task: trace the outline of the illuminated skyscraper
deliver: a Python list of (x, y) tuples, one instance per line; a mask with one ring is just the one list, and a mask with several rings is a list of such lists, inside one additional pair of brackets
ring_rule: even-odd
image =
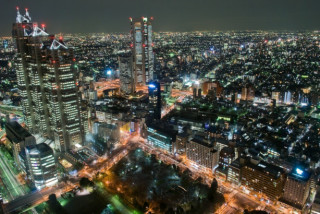
[(13, 39), (15, 40), (17, 48), (17, 53), (14, 64), (16, 69), (19, 92), (22, 98), (22, 104), (25, 117), (25, 122), (29, 131), (34, 134), (39, 134), (44, 137), (54, 140), (56, 149), (63, 152), (74, 148), (82, 143), (84, 134), (84, 130), (81, 125), (78, 90), (76, 83), (76, 73), (74, 67), (75, 61), (72, 49), (68, 48), (61, 39), (57, 40), (46, 32), (44, 24), (40, 28), (37, 23), (31, 22), (31, 18), (27, 9), (25, 15), (21, 15), (17, 7), (17, 14), (16, 23), (13, 24)]
[(44, 65), (43, 60), (40, 56), (42, 40), (47, 38), (49, 35), (45, 32), (44, 25), (42, 29), (38, 27), (37, 23), (32, 23), (27, 9), (25, 16), (21, 15), (17, 7), (17, 14), (16, 23), (13, 24), (13, 39), (15, 40), (18, 53), (15, 59), (15, 64), (19, 92), (22, 99), (22, 104), (24, 112), (26, 127), (33, 133), (40, 133), (45, 136), (50, 135), (49, 122), (46, 118), (48, 118), (47, 106), (43, 104), (44, 96), (44, 88), (42, 83), (43, 81), (43, 75)]
[(160, 120), (161, 118), (161, 92), (160, 83), (158, 82), (152, 82), (148, 84), (149, 96), (149, 112), (152, 118)]
[(119, 57), (119, 61), (120, 79), (120, 89), (121, 93), (126, 95), (131, 94), (135, 92), (135, 80), (133, 70), (133, 59), (131, 54), (127, 54)]
[(154, 66), (154, 56), (153, 52), (152, 33), (152, 27), (151, 23), (154, 17), (149, 18), (145, 17), (139, 18), (130, 18), (131, 24), (131, 28), (132, 42), (131, 46), (133, 54), (134, 70), (135, 80), (137, 84), (141, 85), (145, 85), (149, 82), (153, 80)]

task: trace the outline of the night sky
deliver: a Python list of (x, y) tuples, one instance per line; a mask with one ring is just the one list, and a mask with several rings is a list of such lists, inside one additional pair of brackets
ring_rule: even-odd
[(14, 7), (18, 6), (22, 9), (28, 7), (32, 18), (40, 24), (45, 23), (50, 33), (56, 33), (63, 32), (67, 33), (84, 32), (129, 32), (129, 17), (154, 16), (154, 31), (182, 31), (205, 30), (254, 30), (258, 29), (267, 30), (320, 30), (320, 0), (0, 0), (0, 35), (10, 35), (12, 23), (15, 21), (16, 12)]

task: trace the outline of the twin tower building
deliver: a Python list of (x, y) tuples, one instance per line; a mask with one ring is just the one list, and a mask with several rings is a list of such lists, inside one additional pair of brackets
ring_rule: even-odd
[[(25, 125), (32, 134), (38, 134), (43, 137), (54, 141), (56, 150), (62, 152), (78, 148), (83, 144), (88, 124), (87, 111), (81, 108), (81, 100), (78, 88), (78, 76), (75, 56), (72, 48), (70, 48), (64, 43), (62, 38), (57, 38), (47, 33), (45, 25), (39, 25), (35, 22), (33, 22), (27, 8), (24, 15), (21, 15), (18, 7), (16, 21), (13, 25), (12, 36), (16, 43), (17, 53), (15, 60), (15, 66), (17, 75), (18, 87), (22, 100), (23, 111), (25, 116)], [(130, 18), (132, 42), (130, 46), (132, 53), (127, 54), (120, 57), (119, 61), (121, 88), (122, 94), (131, 94), (135, 92), (137, 86), (142, 86), (146, 85), (153, 80), (154, 66), (154, 59), (152, 37), (152, 18), (142, 17), (138, 19)]]
[(133, 94), (136, 90), (136, 86), (144, 86), (148, 84), (154, 80), (154, 58), (152, 36), (152, 25), (153, 17), (147, 18), (148, 17), (134, 18), (129, 18), (131, 25), (131, 45), (130, 43), (131, 52), (123, 55), (119, 57), (120, 83), (121, 83), (120, 88), (122, 94), (126, 95)]
[(38, 134), (43, 137), (53, 140), (57, 151), (64, 152), (81, 146), (84, 140), (85, 132), (85, 128), (87, 124), (87, 113), (81, 109), (81, 102), (79, 94), (75, 61), (73, 50), (65, 45), (62, 38), (56, 39), (53, 35), (49, 35), (46, 31), (45, 25), (40, 26), (32, 20), (27, 9), (25, 15), (21, 15), (17, 7), (17, 16), (16, 21), (13, 25), (12, 36), (16, 43), (17, 53), (15, 60), (15, 65), (17, 76), (18, 88), (22, 99), (22, 103), (25, 120), (25, 125), (32, 134)]

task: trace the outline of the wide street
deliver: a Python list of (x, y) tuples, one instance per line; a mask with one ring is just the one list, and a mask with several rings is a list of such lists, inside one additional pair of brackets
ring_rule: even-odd
[(6, 157), (2, 151), (1, 149), (0, 152), (0, 164), (1, 170), (2, 172), (1, 177), (9, 191), (12, 198), (13, 199), (24, 194), (25, 192), (23, 188), (19, 182), (18, 182), (15, 174), (9, 165), (9, 160), (4, 158), (6, 158)]
[(37, 204), (39, 204), (45, 201), (47, 201), (50, 194), (56, 194), (58, 198), (63, 192), (71, 191), (70, 190), (70, 186), (69, 186), (64, 183), (63, 183), (58, 186), (50, 188), (47, 188), (40, 191), (33, 192), (17, 198), (14, 200), (4, 205), (4, 213), (12, 213), (12, 212), (28, 208)]

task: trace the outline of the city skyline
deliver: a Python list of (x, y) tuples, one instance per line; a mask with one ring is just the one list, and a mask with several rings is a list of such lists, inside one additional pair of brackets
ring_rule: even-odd
[[(12, 31), (12, 37), (0, 37), (0, 213), (53, 214), (190, 214), (199, 213), (240, 214), (269, 213), (298, 214), (320, 214), (320, 31), (218, 31), (160, 32), (164, 22), (157, 20), (175, 8), (176, 17), (169, 23), (177, 29), (186, 25), (190, 28), (205, 26), (208, 30), (213, 23), (210, 4), (205, 0), (196, 3), (186, 0), (183, 4), (178, 0), (167, 3), (122, 0), (116, 10), (111, 9), (119, 3), (108, 2), (110, 14), (117, 14), (104, 23), (93, 21), (104, 8), (105, 3), (92, 1), (89, 6), (82, 4), (82, 0), (74, 4), (59, 4), (59, 2), (40, 3), (35, 7), (16, 7), (15, 20), (10, 27)], [(284, 13), (281, 3), (277, 4), (272, 0), (267, 5), (247, 0), (239, 2), (228, 0), (229, 9), (218, 7), (226, 26), (246, 21), (233, 11), (236, 6), (243, 16), (252, 16), (246, 26), (259, 22), (259, 17), (264, 15), (262, 9), (268, 13), (266, 23), (279, 19), (277, 12), (281, 11), (282, 22), (275, 21), (269, 26), (278, 27), (287, 21), (284, 17), (293, 16), (291, 6), (297, 6), (295, 18), (301, 21), (290, 20), (291, 25), (317, 26), (307, 18), (318, 16), (309, 9), (311, 1), (303, 6), (293, 0)], [(66, 33), (64, 26), (73, 32), (81, 22), (83, 31), (91, 31), (87, 24), (104, 28), (110, 23), (115, 28), (121, 29), (123, 15), (119, 10), (129, 15), (124, 33), (94, 33), (88, 34)], [(55, 15), (50, 23), (45, 21), (53, 11)], [(101, 14), (99, 20), (103, 22), (107, 16)], [(57, 34), (54, 29), (61, 29), (62, 34)], [(308, 11), (305, 19), (298, 18)], [(183, 18), (179, 15), (186, 12), (188, 16)], [(194, 9), (193, 14), (184, 9)], [(88, 6), (81, 11), (79, 6)], [(139, 11), (148, 14), (136, 15)], [(206, 23), (200, 20), (207, 16)]]
[[(320, 5), (320, 2), (309, 0), (306, 2), (296, 0), (292, 1), (285, 0), (279, 2), (274, 0), (268, 1), (256, 1), (246, 0), (240, 1), (230, 0), (225, 2), (204, 0), (199, 3), (194, 5), (192, 0), (168, 2), (157, 1), (153, 2), (140, 0), (136, 1), (121, 0), (123, 1), (102, 2), (96, 0), (88, 2), (81, 0), (74, 4), (74, 2), (63, 2), (60, 0), (53, 2), (43, 3), (39, 1), (21, 2), (23, 1), (7, 1), (2, 4), (0, 16), (1, 20), (7, 20), (0, 23), (0, 28), (3, 29), (0, 33), (1, 37), (10, 35), (10, 25), (14, 22), (13, 15), (13, 10), (17, 5), (22, 9), (27, 8), (31, 9), (31, 13), (35, 20), (41, 20), (46, 24), (52, 33), (64, 33), (127, 32), (127, 19), (130, 17), (151, 16), (155, 17), (154, 30), (159, 31), (183, 32), (188, 31), (243, 30), (316, 30), (320, 29), (320, 24), (316, 21), (320, 19), (317, 9)], [(58, 16), (56, 12), (60, 12)]]

